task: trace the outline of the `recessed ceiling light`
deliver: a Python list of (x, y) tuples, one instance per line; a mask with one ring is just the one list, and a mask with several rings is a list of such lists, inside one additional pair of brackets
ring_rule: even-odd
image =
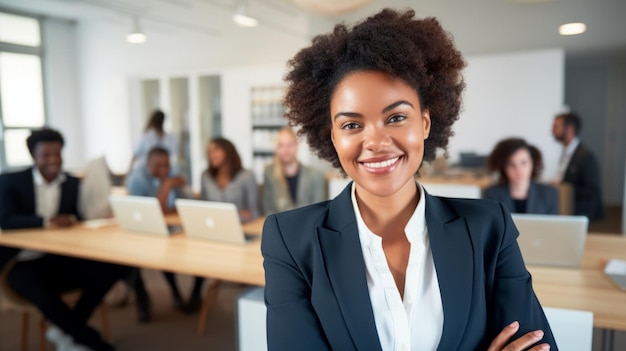
[(241, 27), (254, 27), (258, 25), (258, 20), (250, 15), (248, 5), (245, 1), (241, 1), (238, 5), (236, 10), (232, 17), (235, 24)]
[(568, 24), (564, 24), (559, 27), (559, 34), (564, 35), (576, 35), (584, 33), (586, 30), (586, 25), (583, 23), (566, 23)]
[(254, 27), (258, 25), (258, 21), (254, 18), (243, 14), (235, 13), (233, 16), (233, 20), (238, 26), (243, 27)]

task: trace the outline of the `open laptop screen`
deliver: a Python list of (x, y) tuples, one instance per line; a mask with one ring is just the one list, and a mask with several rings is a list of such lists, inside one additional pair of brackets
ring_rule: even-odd
[(543, 265), (569, 267), (580, 267), (584, 250), (588, 224), (588, 219), (584, 216), (545, 215), (527, 214), (513, 214), (512, 218), (519, 232), (518, 242), (525, 262), (529, 265)]

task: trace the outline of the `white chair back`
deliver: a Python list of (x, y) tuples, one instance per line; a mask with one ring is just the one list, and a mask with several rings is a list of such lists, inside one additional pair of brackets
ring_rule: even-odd
[(544, 307), (544, 312), (548, 320), (558, 347), (561, 351), (562, 350), (592, 351), (593, 320), (593, 313), (588, 311)]
[(420, 182), (424, 188), (430, 195), (454, 198), (460, 198), (477, 199), (481, 198), (481, 190), (480, 186), (476, 185), (459, 184), (447, 183), (436, 183)]
[(266, 307), (264, 301), (264, 288), (260, 287), (256, 287), (245, 291), (237, 298), (237, 317), (238, 351), (267, 351), (266, 326)]
[(111, 173), (104, 157), (102, 156), (89, 162), (85, 168), (83, 174), (80, 187), (79, 209), (85, 220), (111, 217), (112, 213), (109, 202), (108, 197), (111, 192), (112, 184)]

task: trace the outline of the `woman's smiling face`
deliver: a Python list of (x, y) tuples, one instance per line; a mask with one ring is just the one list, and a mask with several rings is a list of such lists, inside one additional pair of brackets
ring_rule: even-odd
[(331, 98), (330, 106), (331, 130), (331, 137), (341, 164), (347, 175), (352, 178), (358, 187), (375, 196), (385, 197), (395, 194), (409, 182), (414, 182), (414, 177), (422, 162), (424, 150), (424, 140), (428, 137), (430, 130), (430, 118), (428, 110), (422, 111), (417, 91), (403, 81), (383, 72), (373, 71), (357, 71), (347, 75), (338, 84)]

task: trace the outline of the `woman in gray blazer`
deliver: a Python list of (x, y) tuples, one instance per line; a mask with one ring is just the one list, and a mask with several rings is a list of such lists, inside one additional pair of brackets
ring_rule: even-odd
[(499, 184), (487, 188), (484, 193), (484, 198), (496, 200), (504, 204), (511, 212), (518, 213), (547, 214), (559, 214), (557, 189), (551, 186), (540, 184), (536, 182), (543, 168), (541, 151), (520, 138), (509, 138), (498, 142), (488, 159), (488, 166), (491, 171), (499, 173)]

